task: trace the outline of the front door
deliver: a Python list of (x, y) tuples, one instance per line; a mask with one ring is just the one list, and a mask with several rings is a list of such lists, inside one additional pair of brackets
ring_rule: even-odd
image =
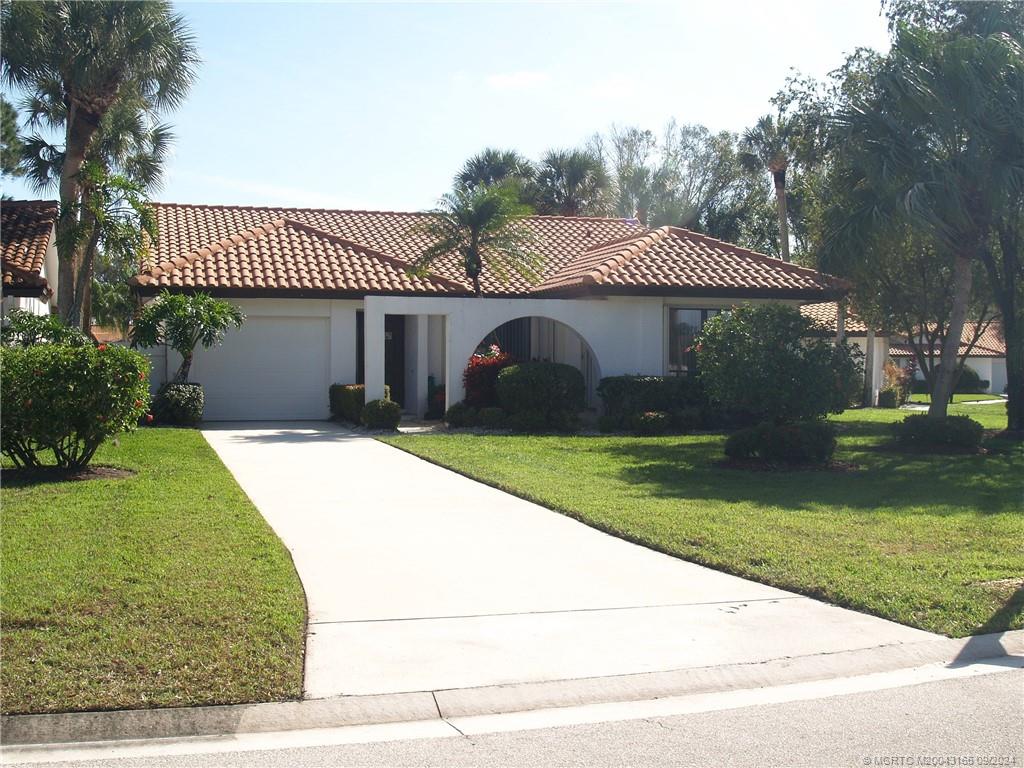
[(385, 315), (385, 384), (390, 387), (391, 399), (396, 402), (404, 408), (405, 390), (405, 315)]

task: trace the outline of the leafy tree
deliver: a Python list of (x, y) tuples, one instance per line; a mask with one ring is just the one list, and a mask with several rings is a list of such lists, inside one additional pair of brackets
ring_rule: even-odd
[(569, 216), (602, 215), (608, 212), (608, 198), (610, 191), (610, 180), (602, 161), (592, 152), (581, 149), (549, 150), (542, 159), (536, 176), (537, 194), (537, 209), (539, 213)]
[(533, 181), (536, 171), (531, 161), (514, 150), (503, 150), (492, 148), (487, 148), (467, 160), (454, 180), (457, 186), (473, 187), (516, 182), (526, 185)]
[(779, 245), (783, 260), (790, 261), (789, 229), (786, 190), (786, 174), (793, 154), (794, 138), (794, 126), (783, 114), (776, 116), (767, 115), (759, 119), (754, 127), (744, 132), (740, 144), (739, 160), (751, 172), (767, 170), (772, 177), (776, 199), (779, 234)]
[(863, 373), (858, 348), (845, 343), (835, 344), (796, 308), (774, 303), (761, 305), (743, 305), (709, 319), (703, 327), (696, 348), (700, 379), (711, 398), (725, 406), (777, 424), (820, 418), (843, 411), (860, 389)]
[(533, 280), (537, 278), (540, 261), (532, 234), (521, 222), (533, 210), (519, 201), (518, 188), (512, 185), (491, 185), (470, 188), (460, 187), (442, 197), (422, 230), (432, 242), (415, 263), (414, 270), (422, 275), (434, 263), (453, 254), (462, 260), (466, 276), (472, 283), (475, 295), (481, 295), (480, 277), (484, 264), (501, 279), (507, 279), (511, 271)]
[(63, 132), (63, 147), (46, 149), (48, 145), (37, 137), (26, 142), (27, 151), (35, 147), (37, 155), (58, 167), (61, 213), (57, 224), (60, 259), (58, 281), (58, 300), (62, 317), (72, 325), (82, 324), (83, 292), (91, 285), (91, 274), (81, 277), (87, 240), (72, 231), (79, 227), (87, 175), (81, 171), (96, 150), (97, 137), (108, 115), (121, 104), (134, 104), (137, 121), (159, 123), (160, 114), (178, 105), (190, 87), (198, 60), (194, 40), (185, 22), (166, 0), (107, 0), (85, 3), (67, 0), (38, 3), (6, 2), (0, 8), (0, 24), (3, 36), (2, 71), (5, 84), (28, 93), (29, 121), (40, 120)]
[(0, 175), (13, 177), (22, 175), (24, 171), (20, 167), (22, 144), (18, 129), (17, 112), (13, 105), (4, 98), (0, 96)]
[[(892, 51), (866, 88), (841, 107), (837, 119), (837, 157), (832, 186), (846, 206), (829, 231), (830, 249), (847, 252), (877, 243), (879, 234), (897, 232), (906, 224), (952, 262), (950, 316), (932, 392), (931, 417), (944, 417), (958, 369), (957, 355), (963, 326), (970, 309), (976, 263), (984, 263), (1003, 316), (1008, 348), (1008, 378), (1021, 383), (1010, 386), (1010, 429), (1023, 428), (1024, 359), (1012, 374), (1024, 340), (1014, 332), (1021, 327), (1020, 272), (1012, 248), (993, 247), (994, 228), (1000, 220), (1014, 228), (1024, 181), (1024, 134), (1022, 94), (1024, 63), (1018, 29), (1014, 38), (998, 4), (984, 4), (983, 9), (970, 11), (973, 27), (961, 27), (957, 33), (899, 24)], [(889, 258), (887, 253), (874, 253), (873, 259)]]
[(182, 362), (175, 376), (174, 382), (187, 382), (196, 346), (200, 344), (205, 348), (210, 348), (221, 343), (227, 331), (232, 327), (239, 328), (246, 318), (239, 308), (227, 302), (202, 293), (188, 295), (171, 293), (165, 289), (158, 297), (143, 307), (138, 316), (133, 330), (132, 341), (133, 346), (151, 347), (164, 343), (182, 356)]

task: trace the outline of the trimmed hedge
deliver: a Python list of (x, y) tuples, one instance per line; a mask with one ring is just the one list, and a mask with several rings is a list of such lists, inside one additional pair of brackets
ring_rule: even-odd
[(540, 431), (546, 429), (566, 431), (574, 428), (578, 412), (585, 407), (586, 386), (582, 373), (571, 365), (548, 362), (532, 362), (513, 365), (502, 370), (498, 375), (497, 390), (500, 403), (509, 416), (509, 426), (518, 431)]
[[(361, 384), (332, 384), (329, 389), (329, 402), (332, 418), (345, 420), (355, 424), (360, 424), (365, 403), (365, 386)], [(390, 400), (391, 395), (389, 386), (385, 386), (385, 400)]]
[(988, 392), (990, 381), (981, 379), (977, 371), (969, 366), (965, 365), (957, 382), (954, 388), (954, 393), (971, 394), (981, 394)]
[(458, 402), (449, 407), (444, 416), (444, 420), (450, 428), (460, 428), (476, 426), (478, 422), (478, 410), (467, 405), (463, 402)]
[(505, 412), (501, 407), (488, 407), (480, 408), (477, 414), (477, 422), (479, 426), (488, 429), (504, 429), (507, 425), (507, 416)]
[(645, 436), (653, 436), (667, 434), (671, 425), (669, 414), (663, 411), (648, 411), (636, 415), (633, 419), (633, 428), (637, 434)]
[(901, 445), (928, 450), (950, 450), (977, 451), (981, 444), (984, 432), (983, 425), (966, 416), (947, 416), (943, 418), (932, 418), (925, 414), (914, 414), (906, 417), (903, 421), (891, 424), (897, 440)]
[(0, 432), (0, 450), (18, 466), (35, 467), (40, 465), (38, 452), (52, 450), (58, 466), (75, 469), (87, 466), (98, 447), (110, 436), (135, 429), (147, 409), (149, 362), (142, 354), (122, 347), (88, 344), (77, 346), (45, 343), (23, 348), (3, 348), (0, 352), (0, 399), (3, 405), (3, 423)]
[(401, 407), (396, 403), (387, 399), (379, 399), (371, 401), (364, 406), (361, 412), (361, 421), (368, 429), (396, 430), (401, 420)]
[(726, 441), (725, 454), (734, 459), (750, 459), (756, 457), (768, 462), (821, 464), (827, 462), (834, 454), (837, 444), (835, 427), (830, 423), (820, 419), (783, 424), (764, 423), (735, 432)]
[(604, 403), (605, 414), (620, 424), (630, 421), (637, 414), (654, 411), (670, 412), (689, 407), (702, 407), (707, 405), (707, 399), (697, 377), (683, 376), (664, 377), (629, 375), (602, 378), (596, 391)]
[(877, 404), (878, 408), (896, 409), (899, 405), (898, 401), (899, 397), (899, 392), (895, 389), (890, 388), (880, 390), (878, 395)]
[(153, 415), (157, 422), (171, 425), (194, 426), (202, 420), (205, 402), (204, 390), (200, 384), (191, 382), (168, 382), (160, 387), (153, 401)]

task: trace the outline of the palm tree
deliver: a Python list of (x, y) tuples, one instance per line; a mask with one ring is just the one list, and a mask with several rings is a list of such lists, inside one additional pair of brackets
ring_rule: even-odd
[[(925, 29), (901, 28), (888, 60), (873, 79), (868, 94), (856, 97), (839, 112), (836, 121), (840, 139), (835, 173), (838, 199), (849, 201), (828, 239), (849, 251), (871, 243), (881, 229), (909, 225), (952, 260), (951, 307), (932, 393), (929, 416), (943, 418), (956, 376), (962, 329), (970, 307), (974, 262), (984, 263), (1001, 310), (1007, 342), (1008, 426), (1012, 431), (1024, 428), (1024, 357), (1017, 304), (1002, 301), (993, 250), (993, 230), (1004, 216), (1019, 216), (1020, 197), (1024, 186), (1024, 132), (1020, 118), (1024, 57), (1021, 41), (1008, 34), (982, 31), (953, 37)], [(1013, 277), (1004, 276), (1014, 292), (1020, 289), (1018, 266)], [(997, 4), (985, 4), (980, 13), (997, 13)], [(885, 253), (868, 254), (861, 258), (885, 258)]]
[(64, 143), (59, 152), (59, 193), (62, 211), (56, 227), (59, 250), (58, 299), (61, 315), (68, 324), (80, 326), (83, 298), (75, 291), (83, 259), (83, 244), (76, 212), (81, 209), (82, 181), (80, 173), (94, 147), (95, 140), (108, 114), (122, 100), (134, 101), (152, 122), (182, 101), (194, 78), (198, 57), (194, 39), (183, 17), (165, 0), (103, 0), (99, 2), (59, 1), (43, 3), (6, 2), (2, 6), (0, 21), (3, 36), (2, 73), (5, 84), (28, 94), (29, 120), (48, 123), (51, 128), (63, 129)]
[(456, 185), (471, 187), (486, 185), (501, 184), (512, 181), (527, 184), (534, 179), (536, 172), (532, 162), (514, 150), (503, 150), (492, 148), (487, 148), (467, 160), (455, 178)]
[(566, 150), (550, 150), (543, 156), (537, 175), (538, 199), (538, 212), (568, 216), (595, 215), (606, 214), (609, 208), (608, 201), (611, 190), (610, 178), (602, 162), (596, 155), (581, 149)]
[(16, 109), (4, 98), (0, 96), (0, 175), (13, 177), (23, 175), (24, 171), (20, 166), (22, 149), (23, 145), (18, 130), (18, 117)]
[(792, 152), (793, 129), (790, 123), (781, 115), (774, 118), (769, 114), (759, 119), (753, 128), (746, 130), (741, 138), (739, 157), (741, 165), (750, 172), (762, 172), (766, 169), (772, 176), (776, 199), (780, 241), (780, 252), (784, 261), (790, 261), (789, 231), (786, 192), (786, 176)]
[(481, 296), (480, 277), (484, 264), (501, 279), (506, 279), (511, 271), (533, 280), (537, 278), (540, 260), (534, 249), (534, 237), (521, 221), (533, 211), (518, 200), (518, 191), (514, 185), (483, 185), (470, 188), (457, 186), (454, 191), (443, 196), (422, 229), (433, 243), (422, 254), (413, 267), (415, 272), (423, 274), (435, 261), (455, 253), (462, 259), (466, 276), (472, 283), (475, 296)]

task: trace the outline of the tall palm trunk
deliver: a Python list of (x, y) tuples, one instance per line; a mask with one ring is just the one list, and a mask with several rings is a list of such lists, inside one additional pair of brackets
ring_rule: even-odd
[(88, 147), (98, 129), (99, 121), (84, 113), (72, 102), (69, 111), (65, 139), (65, 156), (61, 171), (59, 188), (60, 204), (60, 215), (57, 222), (58, 266), (58, 309), (62, 320), (71, 327), (81, 327), (81, 297), (76, 296), (77, 279), (81, 264), (83, 248), (73, 235), (78, 223), (78, 206), (81, 194), (79, 175), (86, 156)]
[(784, 261), (790, 262), (790, 252), (787, 203), (785, 191), (786, 183), (786, 168), (772, 171), (775, 190), (780, 237), (780, 252)]
[(958, 366), (959, 349), (971, 292), (973, 275), (971, 259), (961, 253), (954, 258), (953, 281), (953, 299), (946, 336), (941, 351), (940, 361), (936, 371), (934, 387), (931, 394), (931, 402), (928, 413), (929, 417), (944, 418), (947, 414), (947, 406), (952, 394)]

